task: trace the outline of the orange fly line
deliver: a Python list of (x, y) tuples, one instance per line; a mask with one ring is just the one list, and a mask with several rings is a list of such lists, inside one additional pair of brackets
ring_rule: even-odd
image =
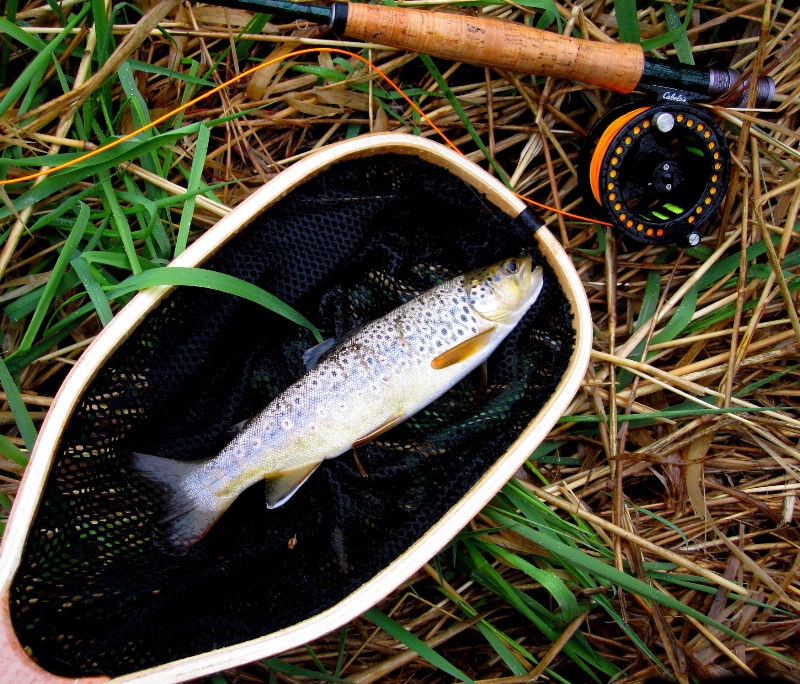
[[(465, 156), (445, 134), (397, 84), (375, 65), (362, 56), (340, 48), (326, 47), (317, 47), (297, 50), (263, 62), (237, 75), (151, 121), (147, 124), (104, 145), (59, 165), (41, 170), (35, 173), (11, 179), (0, 180), (0, 187), (37, 179), (70, 167), (117, 146), (152, 128), (233, 84), (237, 81), (279, 61), (298, 56), (314, 53), (336, 53), (352, 57), (362, 62), (385, 80), (433, 129), (455, 152)], [(571, 218), (607, 226), (611, 224), (574, 214), (542, 204), (514, 192), (515, 196), (532, 205)]]

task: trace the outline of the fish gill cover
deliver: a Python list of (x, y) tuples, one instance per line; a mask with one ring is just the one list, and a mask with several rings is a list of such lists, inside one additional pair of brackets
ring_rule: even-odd
[(356, 452), (365, 477), (352, 453), (324, 463), (288, 503), (274, 511), (265, 508), (264, 487), (258, 484), (243, 493), (209, 535), (182, 557), (166, 552), (158, 532), (159, 493), (139, 483), (135, 489), (124, 472), (132, 451), (191, 461), (214, 454), (230, 440), (232, 426), (256, 413), (304, 372), (302, 353), (316, 342), (308, 331), (237, 297), (195, 288), (177, 289), (147, 317), (101, 369), (81, 399), (62, 438), (12, 590), (11, 615), (20, 640), (42, 666), (59, 675), (123, 674), (266, 635), (308, 618), (338, 603), (398, 557), (468, 491), (531, 421), (557, 385), (569, 361), (575, 337), (568, 303), (527, 226), (509, 218), (464, 182), (438, 166), (404, 156), (385, 154), (336, 164), (284, 198), (227, 243), (205, 266), (256, 283), (307, 315), (327, 337), (335, 337), (381, 315), (444, 279), (525, 251), (545, 268), (545, 288), (534, 307), (489, 360), (488, 385), (481, 387), (469, 377), (423, 411)]

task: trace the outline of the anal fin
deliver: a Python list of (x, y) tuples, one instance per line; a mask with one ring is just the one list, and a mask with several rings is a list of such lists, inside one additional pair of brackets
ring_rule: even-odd
[(439, 355), (431, 361), (431, 367), (436, 370), (440, 370), (449, 367), (465, 360), (484, 349), (490, 342), (495, 329), (494, 326), (467, 339)]
[(276, 508), (287, 502), (296, 492), (316, 469), (320, 465), (321, 461), (307, 465), (267, 474), (265, 478), (267, 483), (266, 498), (266, 505), (268, 509)]
[(371, 431), (355, 441), (352, 445), (353, 448), (357, 448), (370, 442), (402, 422), (407, 418), (404, 414), (398, 414), (393, 416)]

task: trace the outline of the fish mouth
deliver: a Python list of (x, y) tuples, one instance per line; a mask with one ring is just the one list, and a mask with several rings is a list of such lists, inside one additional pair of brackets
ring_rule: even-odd
[[(500, 299), (511, 310), (526, 310), (532, 306), (540, 294), (543, 283), (543, 268), (539, 266), (534, 267), (532, 259), (528, 256), (520, 256), (514, 260), (517, 264), (517, 271), (516, 276), (518, 291), (517, 297), (507, 297), (506, 293), (496, 292)], [(510, 302), (509, 299), (516, 299)]]
[(520, 286), (522, 292), (526, 292), (523, 305), (526, 309), (534, 303), (540, 294), (543, 284), (543, 269), (540, 265), (534, 268), (530, 258), (526, 258), (523, 268), (524, 273), (521, 275)]

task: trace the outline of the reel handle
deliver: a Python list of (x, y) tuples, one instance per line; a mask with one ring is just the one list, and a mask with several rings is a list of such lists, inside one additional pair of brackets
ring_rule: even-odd
[(331, 26), (334, 31), (358, 39), (477, 65), (580, 81), (621, 93), (630, 93), (640, 81), (644, 67), (644, 55), (640, 45), (621, 43), (606, 43), (573, 38), (511, 22), (491, 18), (367, 4), (338, 2), (333, 4)]

